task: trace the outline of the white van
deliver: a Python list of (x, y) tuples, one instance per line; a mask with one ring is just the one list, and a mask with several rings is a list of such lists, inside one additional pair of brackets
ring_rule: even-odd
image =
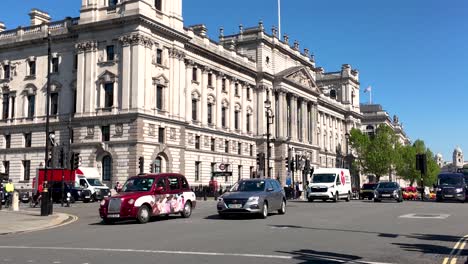
[(91, 191), (91, 201), (101, 200), (106, 197), (110, 196), (110, 189), (106, 185), (101, 182), (101, 177), (98, 170), (96, 168), (88, 167), (80, 167), (75, 171), (76, 175), (76, 182), (82, 187)]
[(331, 199), (335, 202), (341, 199), (345, 199), (348, 202), (351, 198), (352, 190), (350, 173), (348, 169), (338, 168), (321, 168), (315, 170), (311, 178), (311, 182), (307, 190), (307, 197), (309, 202), (316, 200), (321, 200), (326, 201)]

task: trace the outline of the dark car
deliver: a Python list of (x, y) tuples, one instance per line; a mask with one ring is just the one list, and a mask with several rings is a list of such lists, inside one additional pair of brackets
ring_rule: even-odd
[[(66, 200), (66, 194), (69, 192), (71, 195), (71, 201), (73, 204), (76, 200), (77, 201), (89, 202), (91, 198), (91, 194), (90, 191), (81, 187), (73, 186), (72, 184), (68, 183), (64, 183), (64, 197)], [(51, 192), (52, 198), (54, 202), (60, 202), (62, 198), (62, 182), (54, 182), (53, 184), (52, 182)]]
[(440, 202), (446, 200), (454, 200), (458, 201), (463, 202), (467, 199), (468, 189), (465, 179), (464, 175), (461, 173), (443, 173), (438, 175), (438, 185), (436, 191), (436, 201)]
[(366, 183), (368, 184), (364, 184), (361, 189), (359, 198), (362, 199), (368, 199), (370, 200), (374, 198), (374, 191), (376, 188), (378, 184), (374, 183)]
[(374, 191), (374, 202), (379, 202), (383, 200), (394, 200), (398, 202), (403, 202), (402, 190), (401, 189), (398, 183), (394, 182), (380, 182)]
[(276, 211), (280, 214), (285, 214), (286, 210), (286, 199), (285, 194), (278, 181), (271, 179), (250, 179), (238, 181), (228, 192), (219, 197), (217, 206), (218, 214), (222, 217), (233, 214), (257, 214), (264, 218), (266, 218), (270, 212)]

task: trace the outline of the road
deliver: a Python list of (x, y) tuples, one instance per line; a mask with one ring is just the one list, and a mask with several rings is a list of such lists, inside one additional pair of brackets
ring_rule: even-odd
[(167, 219), (157, 219), (145, 225), (128, 222), (111, 225), (102, 225), (97, 213), (98, 204), (77, 204), (70, 208), (55, 207), (57, 211), (74, 214), (80, 218), (72, 224), (54, 229), (24, 234), (0, 236), (0, 263), (79, 263), (221, 263), (225, 264), (250, 263), (426, 263), (467, 264), (468, 244), (464, 237), (468, 234), (468, 204), (423, 202), (379, 203), (364, 201), (313, 203), (298, 201), (289, 202), (286, 215), (273, 214), (265, 220), (252, 218), (218, 219), (214, 201), (200, 202), (190, 219), (175, 217)]

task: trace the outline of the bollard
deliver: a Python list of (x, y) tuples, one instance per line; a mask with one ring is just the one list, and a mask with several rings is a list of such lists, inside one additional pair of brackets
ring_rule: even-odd
[(19, 211), (19, 193), (18, 191), (14, 191), (13, 193), (12, 202), (12, 210), (15, 211)]

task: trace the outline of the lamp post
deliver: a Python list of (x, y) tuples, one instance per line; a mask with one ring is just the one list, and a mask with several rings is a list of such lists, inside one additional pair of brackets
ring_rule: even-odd
[(347, 164), (346, 168), (350, 169), (349, 158), (349, 141), (350, 135), (347, 131), (345, 135), (346, 143), (346, 156), (345, 161), (346, 159), (346, 166)]
[[(48, 31), (47, 36), (48, 57), (47, 72), (46, 98), (46, 115), (45, 138), (46, 142), (45, 147), (45, 159), (44, 174), (44, 178), (43, 182), (48, 182), (48, 174), (47, 169), (48, 171), (49, 149), (49, 122), (50, 118), (49, 114), (50, 102), (50, 83), (51, 61), (51, 44), (50, 31)], [(49, 194), (50, 184), (48, 183), (49, 186), (44, 186), (42, 194), (41, 211), (41, 216), (47, 216), (52, 214), (52, 208), (50, 199)]]
[(268, 178), (271, 178), (270, 163), (270, 155), (271, 151), (270, 142), (270, 125), (273, 124), (273, 120), (274, 116), (272, 113), (271, 105), (271, 101), (268, 99), (263, 103), (265, 104), (267, 123), (267, 165), (266, 167)]

